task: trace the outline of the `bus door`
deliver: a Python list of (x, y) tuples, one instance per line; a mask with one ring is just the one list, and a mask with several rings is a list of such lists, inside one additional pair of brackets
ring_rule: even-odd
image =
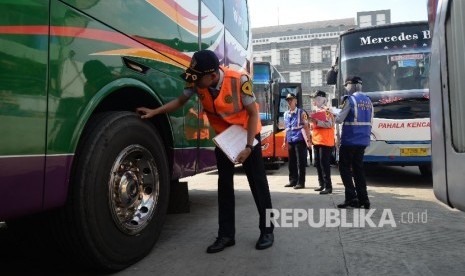
[(279, 83), (277, 91), (277, 95), (275, 95), (275, 105), (276, 115), (274, 127), (275, 127), (274, 133), (275, 157), (286, 158), (288, 157), (288, 153), (287, 149), (282, 149), (282, 145), (284, 141), (285, 137), (284, 112), (288, 110), (288, 104), (286, 100), (287, 93), (291, 93), (297, 96), (297, 107), (302, 108), (302, 94), (301, 83)]

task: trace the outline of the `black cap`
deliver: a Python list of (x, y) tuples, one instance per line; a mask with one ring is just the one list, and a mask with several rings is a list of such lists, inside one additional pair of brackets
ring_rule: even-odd
[(293, 99), (297, 97), (292, 93), (288, 93), (286, 97), (286, 100), (291, 99)]
[(326, 97), (326, 92), (319, 90), (317, 90), (311, 97), (315, 98), (316, 97)]
[(346, 79), (345, 84), (343, 85), (352, 84), (362, 84), (362, 79), (360, 77), (356, 76), (352, 76), (347, 78)]
[(180, 75), (185, 81), (190, 83), (194, 82), (198, 80), (203, 76), (214, 72), (219, 69), (219, 62), (218, 58), (214, 52), (209, 50), (201, 50), (193, 54), (189, 68), (186, 69), (185, 73)]

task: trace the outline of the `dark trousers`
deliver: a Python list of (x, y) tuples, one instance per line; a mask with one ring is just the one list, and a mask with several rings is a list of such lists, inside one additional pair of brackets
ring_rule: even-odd
[(345, 200), (349, 201), (357, 199), (361, 202), (368, 201), (368, 196), (364, 169), (363, 164), (363, 158), (366, 146), (353, 146), (341, 145), (339, 153), (339, 165), (340, 175), (342, 179), (345, 189)]
[(299, 185), (305, 186), (306, 165), (307, 147), (305, 141), (299, 141), (297, 142), (288, 143), (288, 155), (289, 159), (288, 163), (289, 171), (289, 180), (290, 184), (294, 185), (298, 184)]
[[(218, 175), (218, 200), (219, 222), (218, 236), (235, 238), (235, 203), (233, 179), (235, 166), (219, 148), (215, 148), (215, 152), (217, 161)], [(272, 209), (270, 193), (263, 160), (261, 148), (260, 135), (256, 135), (256, 139), (260, 141), (254, 148), (249, 156), (242, 165), (247, 177), (249, 184), (259, 215), (259, 228), (261, 233), (265, 234), (273, 232), (274, 224), (266, 228), (266, 209)]]
[(317, 169), (318, 175), (319, 186), (320, 186), (326, 189), (332, 189), (331, 175), (330, 166), (331, 152), (334, 147), (318, 145), (314, 145), (315, 157), (315, 165)]
[(313, 163), (313, 146), (309, 147), (307, 149), (309, 157), (310, 165), (314, 164)]

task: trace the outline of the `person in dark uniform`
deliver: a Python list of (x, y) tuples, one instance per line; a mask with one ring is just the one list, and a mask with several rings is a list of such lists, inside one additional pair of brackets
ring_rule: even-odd
[(362, 78), (355, 76), (346, 79), (345, 85), (348, 95), (343, 97), (343, 105), (342, 109), (335, 119), (336, 123), (343, 123), (339, 152), (339, 167), (340, 173), (345, 189), (345, 202), (337, 205), (338, 208), (357, 207), (363, 207), (366, 209), (370, 209), (370, 203), (367, 192), (365, 174), (363, 164), (363, 160), (365, 149), (370, 143), (370, 138), (373, 115), (373, 106), (369, 97), (362, 93)]
[[(136, 111), (141, 114), (143, 119), (150, 118), (158, 114), (174, 111), (184, 105), (192, 95), (197, 94), (203, 106), (205, 112), (211, 125), (218, 135), (232, 125), (239, 125), (247, 130), (247, 144), (237, 157), (236, 161), (242, 164), (248, 179), (252, 194), (259, 213), (259, 223), (260, 235), (255, 248), (259, 250), (271, 247), (274, 241), (274, 225), (266, 222), (266, 210), (272, 208), (271, 198), (262, 155), (260, 138), (261, 122), (259, 118), (258, 105), (255, 101), (255, 97), (252, 91), (252, 86), (249, 76), (219, 65), (219, 61), (215, 53), (209, 50), (201, 50), (193, 54), (190, 66), (181, 76), (187, 82), (187, 87), (179, 97), (158, 108), (154, 109), (139, 107)], [(222, 150), (216, 147), (215, 152), (219, 177), (218, 182), (219, 227), (218, 236), (215, 242), (207, 248), (207, 253), (215, 253), (235, 244), (235, 206), (233, 180), (235, 163), (231, 162)], [(258, 140), (258, 144), (253, 146), (254, 138)]]
[(285, 97), (289, 105), (289, 109), (284, 114), (284, 122), (286, 130), (286, 136), (282, 145), (283, 150), (286, 146), (286, 142), (288, 145), (288, 151), (289, 183), (284, 187), (294, 187), (294, 189), (301, 189), (305, 188), (306, 162), (307, 146), (309, 143), (309, 128), (308, 119), (306, 113), (303, 109), (297, 108), (297, 100), (295, 94), (290, 93)]

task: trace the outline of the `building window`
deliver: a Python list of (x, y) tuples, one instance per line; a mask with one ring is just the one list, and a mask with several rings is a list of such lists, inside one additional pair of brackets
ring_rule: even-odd
[(372, 24), (372, 16), (370, 15), (363, 15), (359, 17), (359, 22), (358, 22), (359, 27), (364, 27), (371, 26)]
[(381, 25), (386, 24), (386, 21), (385, 14), (377, 14), (376, 17), (376, 25)]
[(301, 64), (309, 64), (310, 62), (310, 48), (302, 48), (301, 51)]
[(326, 82), (326, 76), (328, 72), (328, 70), (322, 70), (322, 84), (324, 85), (328, 84)]
[(322, 62), (331, 62), (331, 47), (329, 46), (326, 46), (322, 47)]
[(270, 62), (271, 64), (271, 56), (263, 56), (262, 59), (262, 61), (266, 62)]
[(311, 84), (311, 80), (310, 71), (302, 71), (301, 74), (301, 79), (302, 89), (305, 90), (310, 90)]
[(281, 65), (289, 65), (289, 50), (281, 50), (280, 53)]

